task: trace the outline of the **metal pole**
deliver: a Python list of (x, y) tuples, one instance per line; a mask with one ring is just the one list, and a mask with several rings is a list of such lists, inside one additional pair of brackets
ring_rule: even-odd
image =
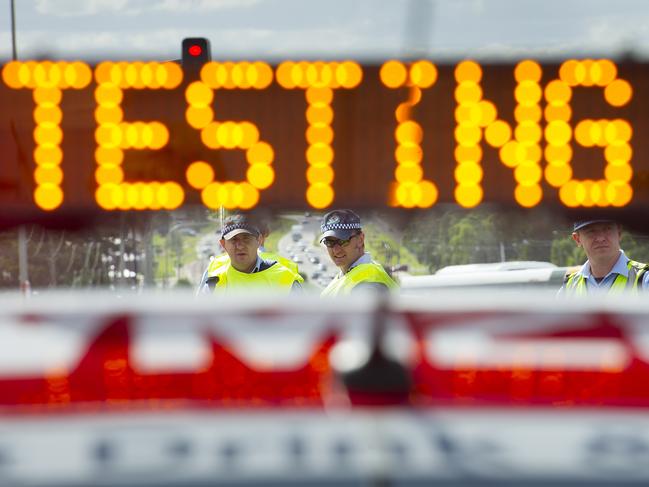
[(15, 62), (17, 59), (16, 40), (15, 17), (15, 9), (14, 0), (10, 0), (11, 16), (11, 20), (12, 42), (12, 58)]
[[(18, 244), (19, 284), (21, 292), (25, 295), (29, 294), (30, 290), (28, 271), (27, 239), (25, 226), (21, 225), (18, 230)], [(16, 33), (15, 10), (14, 0), (10, 0), (11, 20), (12, 55), (12, 60), (17, 61)]]

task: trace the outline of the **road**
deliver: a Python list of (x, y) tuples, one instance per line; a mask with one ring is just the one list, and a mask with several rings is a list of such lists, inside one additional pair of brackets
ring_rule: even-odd
[(295, 220), (292, 230), (280, 238), (278, 245), (279, 254), (293, 260), (298, 264), (300, 272), (308, 282), (318, 288), (325, 288), (338, 271), (330, 261), (325, 249), (316, 241), (320, 231), (320, 216), (303, 214), (298, 215), (292, 214), (285, 217)]

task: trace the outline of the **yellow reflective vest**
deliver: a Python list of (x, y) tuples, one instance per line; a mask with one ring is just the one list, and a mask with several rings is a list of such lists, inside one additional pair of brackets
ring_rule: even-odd
[[(624, 292), (637, 292), (639, 284), (643, 277), (645, 272), (649, 269), (649, 265), (630, 260), (628, 261), (627, 266), (629, 272), (627, 277), (621, 274), (617, 275), (608, 291), (608, 294), (618, 294)], [(582, 296), (588, 294), (586, 283), (586, 278), (578, 272), (567, 275), (564, 286), (566, 295), (573, 295)]]
[(272, 252), (266, 251), (260, 251), (259, 254), (261, 258), (267, 261), (274, 261), (278, 262), (292, 271), (296, 274), (299, 274), (298, 265), (291, 260)]
[(376, 283), (385, 285), (390, 290), (394, 290), (398, 288), (397, 284), (387, 273), (380, 264), (374, 262), (360, 264), (354, 267), (346, 273), (335, 277), (333, 281), (322, 291), (321, 296), (326, 297), (344, 295), (350, 294), (354, 287), (363, 283)]
[[(294, 274), (299, 275), (299, 270), (297, 264), (291, 260), (272, 252), (262, 251), (258, 253), (261, 258), (267, 261), (275, 261), (294, 272)], [(227, 254), (224, 254), (212, 260), (209, 265), (207, 271), (207, 277), (215, 276), (219, 273), (219, 269), (229, 264), (231, 260)]]
[(224, 254), (215, 258), (209, 263), (207, 271), (207, 277), (211, 277), (216, 276), (220, 272), (221, 268), (224, 268), (230, 264), (230, 259), (228, 254)]
[(276, 262), (266, 269), (253, 273), (248, 273), (240, 272), (228, 263), (220, 267), (216, 273), (208, 277), (208, 281), (214, 282), (214, 293), (221, 293), (227, 290), (247, 290), (254, 289), (290, 292), (294, 282), (303, 282), (302, 278), (291, 270)]

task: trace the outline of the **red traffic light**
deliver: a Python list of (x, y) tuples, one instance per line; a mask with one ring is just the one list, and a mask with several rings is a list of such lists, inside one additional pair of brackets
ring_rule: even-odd
[(212, 55), (210, 48), (210, 41), (203, 37), (188, 37), (183, 39), (182, 48), (182, 64), (185, 71), (185, 76), (193, 77), (195, 78), (205, 63), (209, 63), (211, 59)]
[(186, 79), (197, 79), (198, 75), (202, 66), (211, 60), (211, 52), (209, 40), (205, 38), (194, 37), (196, 38), (185, 38), (182, 42), (182, 64)]

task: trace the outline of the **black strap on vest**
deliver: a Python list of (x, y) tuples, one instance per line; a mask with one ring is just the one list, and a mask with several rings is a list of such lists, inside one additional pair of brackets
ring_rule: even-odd
[(577, 273), (575, 272), (571, 272), (573, 273), (568, 272), (564, 275), (563, 284), (564, 286), (567, 285), (568, 281)]
[(206, 283), (211, 292), (214, 290), (219, 281), (219, 277), (217, 274), (216, 276), (212, 276), (207, 278)]
[[(641, 285), (642, 280), (645, 274), (649, 268), (649, 264), (637, 263), (637, 266), (632, 264), (629, 276), (630, 277), (632, 272), (634, 276), (632, 283), (635, 283), (637, 278), (637, 282)], [(629, 282), (631, 280), (629, 277)]]

